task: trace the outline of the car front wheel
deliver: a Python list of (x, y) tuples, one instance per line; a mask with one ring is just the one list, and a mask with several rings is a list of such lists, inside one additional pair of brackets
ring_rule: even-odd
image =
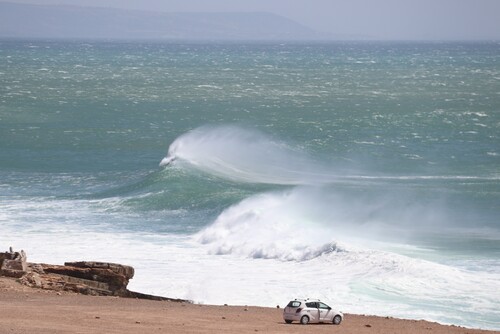
[(335, 316), (334, 316), (333, 320), (333, 324), (338, 325), (340, 324), (342, 320), (341, 316), (337, 315)]
[(305, 316), (302, 316), (300, 320), (301, 324), (305, 325), (309, 323), (309, 317), (304, 315)]

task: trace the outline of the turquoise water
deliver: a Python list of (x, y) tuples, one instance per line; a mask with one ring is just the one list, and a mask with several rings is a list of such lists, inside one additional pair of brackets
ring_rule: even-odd
[[(5, 40), (0, 42), (0, 222), (5, 232), (0, 238), (1, 247), (24, 248), (32, 260), (50, 262), (90, 258), (130, 264), (139, 269), (132, 287), (146, 293), (155, 293), (207, 303), (233, 303), (275, 306), (297, 296), (334, 300), (344, 311), (427, 319), (467, 326), (500, 329), (500, 150), (500, 43), (400, 43), (362, 42), (282, 44), (238, 43), (214, 44), (19, 41)], [(175, 158), (169, 166), (158, 166), (165, 156)]]

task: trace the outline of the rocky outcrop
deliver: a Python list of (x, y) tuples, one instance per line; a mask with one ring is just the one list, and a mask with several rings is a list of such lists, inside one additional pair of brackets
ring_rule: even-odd
[(19, 252), (14, 252), (10, 248), (10, 252), (0, 253), (0, 263), (1, 267), (0, 276), (7, 276), (19, 278), (21, 283), (31, 287), (59, 291), (70, 291), (83, 294), (101, 296), (114, 296), (158, 300), (164, 300), (184, 302), (188, 301), (144, 294), (127, 290), (128, 281), (134, 277), (134, 267), (113, 263), (89, 261), (71, 262), (67, 262), (63, 265), (58, 265), (30, 263), (26, 262), (26, 255), (23, 251)]
[(94, 295), (128, 296), (127, 284), (134, 274), (134, 270), (132, 267), (114, 263), (92, 262), (88, 262), (66, 262), (64, 266), (58, 265), (42, 264), (30, 265), (31, 269), (22, 281), (27, 285), (38, 287), (46, 289), (72, 291), (85, 294)]
[(20, 278), (27, 273), (27, 258), (25, 253), (22, 249), (20, 252), (14, 252), (11, 247), (8, 252), (0, 253), (0, 276), (4, 276)]

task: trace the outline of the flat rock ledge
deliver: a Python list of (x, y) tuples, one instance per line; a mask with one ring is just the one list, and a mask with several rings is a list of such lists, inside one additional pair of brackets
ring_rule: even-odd
[(113, 263), (90, 261), (67, 262), (63, 265), (55, 265), (39, 263), (28, 263), (25, 251), (14, 252), (11, 247), (8, 252), (0, 253), (0, 276), (15, 277), (23, 284), (35, 288), (58, 291), (69, 291), (87, 295), (102, 296), (113, 296), (154, 300), (162, 300), (184, 302), (191, 302), (186, 300), (168, 298), (129, 291), (127, 287), (129, 280), (133, 278), (134, 274), (134, 268), (130, 266)]

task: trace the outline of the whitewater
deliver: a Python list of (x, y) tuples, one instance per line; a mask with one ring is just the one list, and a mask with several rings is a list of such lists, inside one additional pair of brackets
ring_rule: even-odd
[(53, 263), (82, 260), (110, 261), (134, 266), (136, 275), (128, 287), (136, 291), (209, 304), (283, 306), (292, 298), (321, 298), (344, 312), (429, 320), (470, 327), (500, 330), (500, 172), (499, 167), (500, 75), (498, 43), (447, 43), (215, 44), (17, 41), (0, 41), (0, 54), (6, 61), (0, 65), (0, 248), (25, 249), (30, 261)]

